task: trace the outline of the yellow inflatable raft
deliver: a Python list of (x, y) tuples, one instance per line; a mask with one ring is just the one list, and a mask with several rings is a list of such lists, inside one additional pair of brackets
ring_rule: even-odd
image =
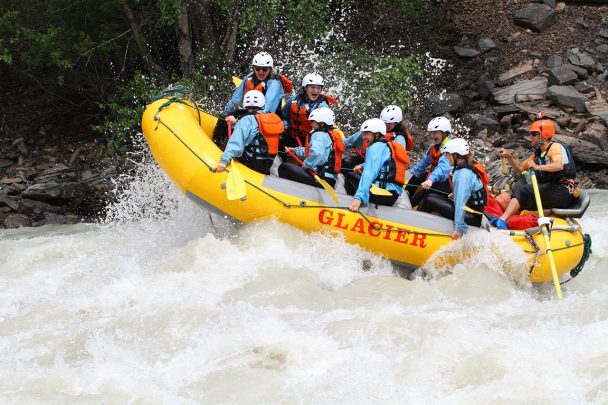
[[(339, 204), (335, 203), (323, 188), (312, 187), (273, 176), (266, 176), (251, 170), (237, 162), (233, 162), (245, 179), (246, 197), (236, 200), (228, 200), (226, 194), (227, 172), (217, 173), (211, 170), (219, 161), (222, 152), (211, 140), (217, 118), (206, 113), (190, 100), (179, 97), (159, 99), (147, 107), (142, 118), (143, 132), (155, 159), (178, 187), (197, 203), (220, 211), (244, 223), (271, 217), (308, 232), (326, 230), (343, 234), (347, 241), (384, 256), (399, 264), (414, 267), (422, 266), (433, 253), (452, 241), (453, 221), (438, 216), (396, 207), (370, 206), (356, 213), (347, 210), (353, 197), (338, 193)], [(577, 268), (585, 252), (585, 237), (575, 218), (581, 216), (588, 204), (588, 197), (584, 194), (579, 200), (583, 206), (561, 211), (561, 218), (555, 217), (550, 238), (559, 276)], [(552, 281), (543, 238), (537, 228), (524, 231), (507, 231), (512, 239), (529, 257), (530, 279), (534, 282)], [(487, 230), (472, 227), (471, 231), (482, 237)]]

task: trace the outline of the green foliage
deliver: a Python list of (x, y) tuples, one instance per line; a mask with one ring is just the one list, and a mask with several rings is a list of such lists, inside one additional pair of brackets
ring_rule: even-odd
[(179, 0), (156, 0), (156, 5), (160, 12), (162, 25), (169, 26), (173, 24), (177, 21), (179, 16), (180, 10)]
[(421, 57), (417, 55), (403, 56), (377, 56), (370, 50), (346, 44), (340, 44), (333, 52), (331, 65), (321, 67), (317, 70), (326, 80), (330, 87), (340, 89), (331, 94), (341, 100), (337, 115), (341, 125), (348, 129), (354, 129), (365, 119), (378, 116), (379, 112), (388, 104), (397, 104), (405, 111), (411, 108), (415, 90), (413, 83), (416, 77), (422, 76)]
[(421, 17), (425, 15), (429, 11), (430, 7), (428, 0), (411, 0), (407, 1), (397, 1), (397, 3), (401, 5), (406, 15), (410, 18), (416, 19)]
[(117, 87), (115, 97), (111, 100), (105, 103), (99, 103), (99, 107), (105, 112), (105, 119), (103, 123), (99, 125), (93, 126), (93, 130), (101, 134), (106, 138), (108, 147), (116, 151), (125, 152), (126, 140), (130, 139), (140, 131), (140, 120), (146, 105), (150, 102), (154, 94), (156, 94), (160, 88), (159, 84), (153, 79), (141, 73), (136, 73), (130, 81)]
[(290, 38), (310, 43), (325, 34), (329, 28), (332, 15), (330, 8), (330, 3), (325, 0), (310, 0), (306, 1), (292, 0), (285, 1), (275, 0), (270, 0), (257, 4), (252, 2), (243, 10), (240, 20), (240, 35), (245, 36), (251, 34), (260, 27), (264, 27), (264, 31), (272, 33), (278, 28), (285, 32), (280, 35), (285, 35)]
[[(107, 136), (109, 146), (118, 150), (139, 128), (139, 119), (144, 106), (157, 91), (169, 84), (151, 78), (151, 72), (162, 71), (159, 75), (193, 88), (197, 99), (212, 113), (219, 113), (234, 88), (229, 79), (232, 72), (241, 72), (255, 49), (265, 48), (283, 65), (296, 83), (309, 71), (317, 71), (324, 76), (342, 103), (338, 111), (339, 119), (356, 127), (362, 120), (376, 115), (387, 103), (395, 103), (406, 109), (411, 105), (413, 90), (412, 79), (421, 74), (418, 57), (402, 56), (397, 48), (382, 52), (381, 41), (374, 40), (375, 50), (348, 45), (349, 31), (370, 31), (374, 28), (349, 26), (349, 20), (362, 14), (380, 13), (392, 19), (421, 16), (429, 10), (428, 0), (380, 0), (374, 3), (374, 10), (370, 10), (370, 2), (359, 0), (248, 0), (100, 0), (94, 3), (69, 0), (50, 0), (42, 7), (35, 0), (5, 0), (0, 14), (0, 63), (8, 64), (36, 79), (36, 84), (51, 88), (48, 94), (59, 94), (58, 100), (69, 100), (81, 104), (80, 98), (96, 102), (100, 123), (93, 129)], [(179, 20), (182, 1), (186, 1), (191, 19), (195, 72), (187, 81), (179, 77), (181, 62), (177, 45), (179, 30), (176, 24)], [(226, 54), (220, 45), (234, 16), (238, 18), (235, 60), (222, 59)], [(126, 3), (142, 36), (136, 35), (124, 7)]]

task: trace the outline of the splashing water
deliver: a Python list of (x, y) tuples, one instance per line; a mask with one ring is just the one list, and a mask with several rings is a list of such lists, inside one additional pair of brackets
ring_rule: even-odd
[[(502, 249), (480, 249), (451, 272), (429, 280), (419, 277), (411, 281), (394, 276), (389, 262), (326, 234), (308, 234), (272, 220), (229, 228), (231, 237), (217, 237), (205, 211), (177, 192), (147, 154), (142, 154), (132, 177), (102, 224), (0, 231), (0, 357), (0, 402), (5, 403), (206, 403), (229, 404), (270, 403), (490, 403), (600, 403), (608, 401), (608, 352), (604, 343), (608, 330), (608, 277), (606, 273), (608, 240), (603, 236), (608, 200), (605, 193), (596, 193), (585, 224), (594, 235), (594, 252), (585, 271), (566, 286), (564, 301), (534, 296), (525, 288), (513, 288), (513, 281), (495, 268), (518, 264), (518, 258), (495, 237), (491, 242)], [(475, 241), (463, 239), (459, 243), (477, 246)], [(568, 384), (554, 384), (567, 378)]]

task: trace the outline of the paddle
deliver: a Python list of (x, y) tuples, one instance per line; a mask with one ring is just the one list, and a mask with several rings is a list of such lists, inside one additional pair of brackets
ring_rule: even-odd
[(290, 149), (286, 148), (286, 152), (293, 158), (321, 185), (327, 192), (336, 204), (341, 204), (334, 189), (324, 180), (319, 177), (315, 172), (310, 169), (304, 168), (302, 160)]
[(542, 233), (544, 237), (547, 255), (548, 255), (551, 272), (558, 298), (562, 300), (562, 294), (552, 250), (551, 248), (549, 230), (549, 218), (544, 217), (541, 199), (536, 176), (534, 169), (529, 169), (531, 179), (535, 197), (538, 213), (538, 222), (541, 228)]
[(229, 172), (227, 169), (226, 188), (226, 198), (229, 200), (236, 200), (243, 199), (246, 195), (246, 184), (244, 178), (240, 172), (237, 167), (234, 163), (231, 166)]
[[(500, 170), (503, 176), (507, 176), (508, 172), (507, 164), (506, 159), (505, 157), (501, 157), (501, 163)], [(505, 183), (504, 187), (505, 191), (509, 191), (510, 189), (510, 185), (507, 183)]]
[[(240, 172), (237, 168), (235, 164), (231, 164), (230, 171), (227, 170), (226, 187), (226, 198), (229, 200), (238, 200), (244, 198), (246, 195), (246, 184), (244, 178)], [(232, 132), (232, 124), (229, 120), (227, 123), (228, 129), (228, 139), (230, 139)]]

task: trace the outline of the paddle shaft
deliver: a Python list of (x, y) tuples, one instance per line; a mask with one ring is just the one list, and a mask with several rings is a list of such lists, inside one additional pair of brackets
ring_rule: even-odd
[[(550, 242), (550, 238), (548, 226), (547, 222), (543, 222), (541, 226), (542, 233), (544, 237), (547, 255), (548, 255), (551, 272), (554, 284), (558, 298), (562, 300), (562, 293), (561, 288), (558, 277), (554, 258)], [(538, 213), (539, 219), (544, 217), (543, 208), (539, 190), (537, 180), (534, 169), (529, 170), (535, 197)]]
[(330, 195), (336, 204), (339, 204), (339, 200), (335, 191), (329, 184), (318, 176), (314, 171), (303, 166), (303, 162), (291, 149), (285, 148), (286, 152), (294, 159), (299, 163), (301, 167), (305, 170), (325, 189)]

